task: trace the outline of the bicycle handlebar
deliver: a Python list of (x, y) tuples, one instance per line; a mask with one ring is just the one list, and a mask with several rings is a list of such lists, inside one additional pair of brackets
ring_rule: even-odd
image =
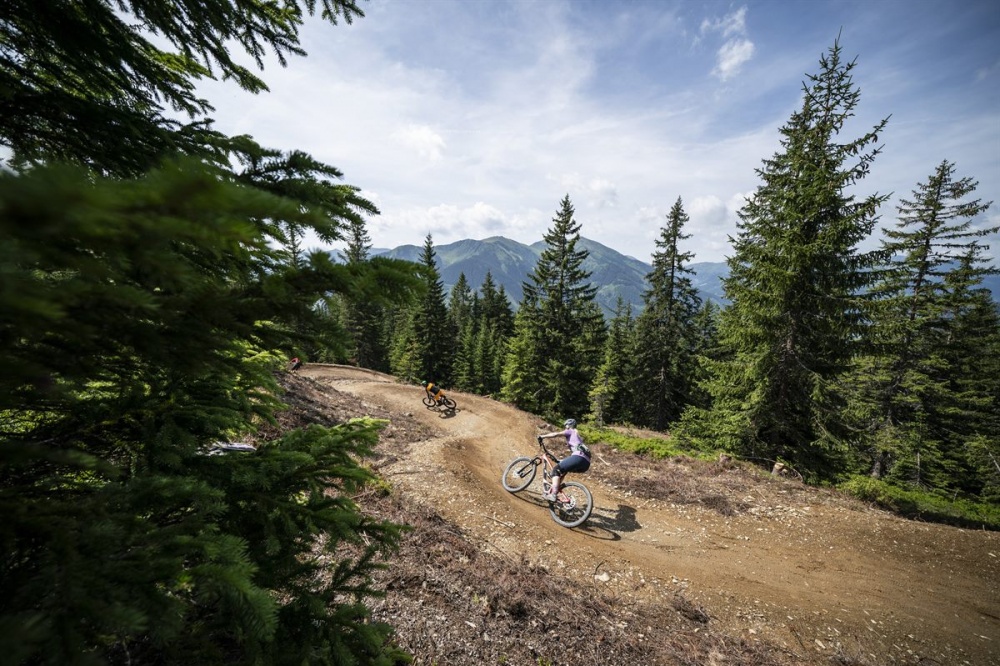
[(557, 456), (548, 450), (543, 441), (543, 437), (537, 435), (536, 440), (538, 444), (541, 448), (544, 453), (549, 457), (557, 461), (558, 464), (559, 459)]

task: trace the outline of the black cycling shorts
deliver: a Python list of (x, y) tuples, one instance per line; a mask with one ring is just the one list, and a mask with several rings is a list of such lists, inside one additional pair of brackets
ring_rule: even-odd
[(590, 468), (590, 462), (587, 458), (574, 454), (565, 458), (554, 468), (553, 475), (557, 475), (561, 477), (570, 472), (584, 473)]

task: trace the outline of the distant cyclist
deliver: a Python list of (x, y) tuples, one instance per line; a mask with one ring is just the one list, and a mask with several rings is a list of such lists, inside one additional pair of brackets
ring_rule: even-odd
[(289, 371), (292, 372), (296, 371), (302, 367), (302, 361), (297, 357), (293, 357), (289, 362)]
[(434, 400), (439, 405), (443, 402), (445, 395), (444, 391), (437, 386), (432, 382), (422, 382), (421, 383), (430, 398)]
[(565, 475), (570, 472), (584, 473), (590, 468), (591, 456), (589, 448), (585, 445), (581, 436), (576, 428), (577, 424), (575, 420), (571, 418), (564, 422), (564, 430), (538, 436), (539, 442), (544, 439), (562, 436), (565, 437), (570, 454), (556, 465), (552, 474), (552, 486), (549, 494), (543, 495), (546, 500), (555, 500), (560, 488), (560, 482)]

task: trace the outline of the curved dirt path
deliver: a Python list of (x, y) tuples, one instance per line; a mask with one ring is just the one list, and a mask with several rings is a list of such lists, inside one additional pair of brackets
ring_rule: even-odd
[[(792, 498), (765, 511), (726, 517), (714, 511), (637, 498), (599, 483), (593, 475), (582, 478), (594, 494), (595, 512), (586, 524), (572, 531), (555, 525), (539, 495), (538, 483), (516, 496), (505, 492), (498, 481), (505, 464), (516, 455), (534, 454), (534, 436), (549, 428), (539, 419), (500, 402), (452, 391), (459, 408), (451, 417), (423, 408), (419, 387), (397, 383), (392, 376), (345, 366), (308, 365), (300, 373), (390, 411), (411, 415), (438, 435), (412, 446), (412, 455), (383, 470), (390, 482), (428, 503), (472, 535), (481, 547), (516, 559), (523, 554), (546, 563), (553, 571), (604, 587), (604, 593), (667, 603), (679, 592), (707, 611), (716, 627), (747, 640), (766, 640), (827, 663), (835, 654), (869, 663), (1000, 664), (1000, 534), (908, 521), (846, 501), (831, 501), (820, 491), (807, 503)], [(597, 447), (594, 466), (605, 464)]]

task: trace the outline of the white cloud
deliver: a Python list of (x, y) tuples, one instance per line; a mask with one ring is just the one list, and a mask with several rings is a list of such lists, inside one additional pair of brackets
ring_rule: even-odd
[[(794, 15), (778, 3), (754, 2), (704, 22), (699, 4), (672, 0), (599, 5), (562, 0), (469, 2), (449, 0), (421, 3), (379, 0), (352, 26), (307, 26), (302, 43), (311, 56), (263, 72), (272, 93), (252, 97), (223, 84), (206, 85), (203, 93), (216, 105), (220, 131), (251, 134), (265, 145), (286, 150), (298, 147), (335, 166), (382, 211), (368, 223), (376, 247), (418, 244), (431, 232), (436, 244), (499, 235), (530, 243), (541, 239), (565, 194), (570, 194), (583, 235), (647, 261), (671, 204), (680, 196), (690, 217), (690, 249), (699, 261), (720, 261), (727, 253), (743, 198), (759, 184), (754, 169), (780, 149), (778, 129), (798, 106), (801, 83), (837, 35), (804, 2)], [(996, 94), (970, 76), (923, 75), (940, 60), (922, 54), (944, 38), (909, 25), (907, 47), (883, 39), (887, 23), (915, 13), (888, 5), (873, 15), (881, 31), (864, 37), (845, 30), (846, 57), (861, 54), (855, 74), (864, 92), (858, 122), (867, 130), (873, 117), (893, 116), (883, 138), (887, 146), (861, 190), (908, 194), (943, 158), (957, 162), (960, 173), (980, 180), (982, 199), (1000, 201), (1000, 165)], [(947, 71), (971, 72), (1000, 60), (998, 46), (988, 53), (965, 57), (963, 49), (952, 49)], [(856, 26), (851, 2), (827, 6), (842, 25)], [(956, 32), (949, 43), (971, 44), (968, 34)], [(894, 220), (894, 209), (886, 207), (884, 224)]]
[(691, 203), (686, 205), (686, 211), (693, 222), (703, 227), (719, 226), (725, 222), (727, 217), (727, 207), (720, 198), (714, 195), (710, 195), (693, 199)]
[[(619, 203), (619, 187), (612, 181), (603, 177), (586, 177), (576, 172), (562, 174), (552, 178), (570, 198), (575, 208), (580, 209), (592, 208), (596, 209), (613, 208)], [(558, 201), (553, 203), (553, 210), (555, 210)]]
[(511, 219), (503, 212), (494, 206), (480, 201), (466, 207), (444, 204), (423, 208), (414, 207), (395, 211), (372, 220), (370, 228), (380, 236), (397, 239), (393, 244), (420, 244), (427, 235), (431, 233), (435, 246), (467, 238), (481, 239), (492, 236), (502, 235), (510, 237), (510, 231), (519, 227), (534, 226), (534, 219), (529, 226), (518, 220)]
[(755, 49), (754, 44), (748, 40), (740, 38), (727, 41), (719, 50), (717, 56), (717, 64), (712, 73), (725, 82), (738, 74), (745, 63), (752, 59)]
[(726, 15), (720, 19), (711, 20), (707, 19), (703, 20), (701, 26), (701, 34), (712, 32), (721, 32), (723, 37), (726, 38), (745, 35), (746, 31), (746, 21), (747, 7), (744, 6), (736, 11)]
[(743, 7), (719, 19), (712, 20), (704, 19), (701, 25), (701, 32), (702, 36), (713, 33), (721, 33), (722, 38), (726, 40), (718, 50), (716, 56), (716, 67), (711, 71), (713, 75), (725, 82), (740, 73), (742, 66), (752, 58), (755, 52), (755, 44), (749, 40), (746, 25), (747, 6)]
[(428, 126), (411, 124), (393, 133), (393, 137), (399, 141), (403, 146), (414, 151), (422, 158), (434, 163), (440, 160), (446, 145), (441, 135)]
[(619, 198), (617, 186), (613, 182), (603, 178), (596, 178), (591, 180), (588, 186), (588, 190), (590, 197), (589, 205), (599, 208), (612, 208), (616, 206)]

